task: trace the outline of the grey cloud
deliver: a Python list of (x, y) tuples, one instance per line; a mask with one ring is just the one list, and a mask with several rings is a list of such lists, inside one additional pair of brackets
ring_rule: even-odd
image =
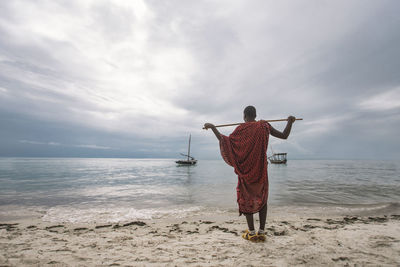
[(41, 145), (46, 145), (57, 146), (61, 145), (60, 143), (52, 142), (40, 142), (28, 140), (19, 140), (20, 143), (28, 144)]
[(181, 149), (186, 149), (187, 136), (167, 137), (159, 138), (155, 139), (151, 137), (145, 138), (139, 137), (133, 133), (130, 136), (114, 132), (105, 132), (83, 126), (79, 126), (63, 121), (55, 122), (40, 120), (32, 116), (10, 113), (0, 109), (0, 147), (0, 156), (36, 156), (47, 157), (51, 156), (64, 157), (171, 157), (173, 158), (179, 156), (179, 152), (185, 152)]
[(78, 144), (80, 145), (75, 144), (67, 145), (55, 142), (42, 142), (27, 140), (19, 140), (20, 143), (37, 145), (41, 145), (58, 146), (76, 147), (80, 148), (99, 149), (103, 150), (104, 149), (115, 149), (110, 147), (101, 146), (90, 144)]
[(135, 16), (131, 10), (127, 10), (120, 6), (114, 5), (109, 1), (97, 1), (92, 5), (91, 9), (93, 20), (93, 27), (100, 29), (104, 37), (114, 42), (116, 42), (124, 39), (131, 34), (134, 29), (135, 22)]
[[(97, 36), (109, 50), (94, 60), (82, 50), (74, 39), (61, 41), (46, 38), (26, 29), (26, 36), (15, 34), (15, 27), (25, 23), (11, 2), (2, 3), (0, 25), (0, 88), (0, 98), (2, 118), (18, 116), (18, 120), (2, 129), (1, 135), (18, 147), (19, 155), (23, 155), (23, 144), (15, 140), (70, 144), (67, 155), (94, 155), (91, 147), (73, 147), (74, 144), (95, 144), (99, 147), (124, 148), (119, 151), (98, 150), (99, 156), (174, 156), (179, 149), (184, 149), (187, 133), (192, 132), (194, 139), (193, 148), (200, 157), (219, 157), (217, 145), (212, 134), (201, 130), (203, 122), (225, 123), (242, 121), (242, 109), (249, 104), (257, 106), (259, 118), (270, 119), (285, 117), (291, 114), (306, 119), (295, 124), (290, 141), (283, 143), (271, 140), (274, 145), (297, 158), (339, 157), (360, 158), (388, 157), (398, 159), (399, 111), (396, 105), (389, 109), (374, 109), (364, 103), (383, 93), (395, 90), (400, 86), (400, 41), (398, 12), (400, 5), (397, 1), (316, 1), (254, 1), (205, 2), (195, 1), (145, 1), (150, 15), (144, 26), (133, 10), (109, 1), (94, 2), (86, 10), (79, 2), (69, 1), (53, 3), (38, 1), (38, 5), (60, 14), (87, 18), (88, 24), (78, 26), (91, 36)], [(147, 115), (138, 108), (114, 107), (98, 103), (119, 102), (103, 92), (112, 92), (112, 83), (105, 83), (107, 76), (117, 74), (122, 66), (120, 59), (141, 63), (129, 67), (129, 76), (149, 79), (145, 83), (125, 86), (143, 86), (139, 98), (148, 91), (161, 92), (153, 94), (187, 114), (177, 116)], [(176, 83), (176, 91), (162, 95), (164, 82), (157, 82), (151, 71), (155, 68), (153, 60), (170, 51), (185, 51), (194, 65), (192, 72), (181, 70), (188, 83)], [(126, 45), (115, 58), (110, 56), (118, 45), (138, 31), (145, 29), (143, 47), (132, 52)], [(106, 71), (96, 69), (105, 62), (111, 69)], [(54, 129), (66, 125), (69, 138), (63, 131)], [(34, 144), (30, 144), (28, 155), (34, 154)], [(1, 146), (11, 153), (11, 147), (3, 142)], [(222, 132), (227, 135), (234, 128), (224, 128)], [(277, 129), (283, 129), (284, 124), (273, 124)], [(115, 114), (119, 119), (105, 119)], [(122, 80), (130, 78), (117, 76)]]

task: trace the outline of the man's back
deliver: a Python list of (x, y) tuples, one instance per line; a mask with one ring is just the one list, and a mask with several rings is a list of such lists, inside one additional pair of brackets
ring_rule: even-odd
[(267, 123), (259, 121), (260, 122), (247, 122), (237, 127), (228, 137), (223, 135), (220, 142), (221, 154), (223, 158), (227, 163), (235, 168), (235, 173), (237, 174), (248, 183), (260, 182), (265, 178), (262, 172), (266, 172), (266, 168), (267, 160), (266, 153), (268, 145), (269, 133), (269, 126)]

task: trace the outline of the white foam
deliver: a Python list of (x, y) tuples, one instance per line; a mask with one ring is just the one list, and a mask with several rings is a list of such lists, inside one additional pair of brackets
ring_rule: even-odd
[(398, 203), (378, 203), (374, 204), (369, 204), (335, 205), (331, 204), (327, 206), (320, 205), (320, 206), (315, 205), (311, 206), (279, 206), (269, 205), (269, 211), (279, 216), (286, 216), (291, 215), (298, 216), (333, 215), (346, 215), (350, 214), (355, 215), (359, 215), (378, 214), (381, 212), (391, 212), (400, 210)]
[(76, 190), (71, 192), (67, 192), (64, 194), (81, 196), (88, 197), (100, 197), (104, 198), (109, 197), (121, 197), (138, 196), (145, 195), (143, 196), (152, 195), (164, 195), (162, 196), (174, 195), (178, 192), (184, 191), (181, 187), (175, 186), (162, 187), (154, 185), (146, 185), (145, 187), (140, 185), (124, 185), (118, 186), (112, 185), (114, 186), (101, 186)]
[(126, 207), (118, 207), (86, 208), (56, 207), (50, 208), (42, 218), (43, 221), (53, 222), (88, 223), (114, 223), (132, 220), (142, 220), (155, 219), (165, 217), (175, 217), (182, 218), (202, 210), (202, 207), (193, 206), (195, 207), (179, 207), (168, 209), (138, 209)]

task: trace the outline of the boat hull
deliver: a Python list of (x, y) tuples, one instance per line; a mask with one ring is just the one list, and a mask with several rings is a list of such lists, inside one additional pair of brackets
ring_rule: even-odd
[(197, 160), (179, 160), (175, 162), (178, 164), (181, 165), (195, 165), (197, 162)]
[(270, 160), (270, 163), (273, 164), (286, 164), (287, 162), (287, 160), (281, 160), (283, 161), (277, 160)]
[(276, 164), (286, 164), (287, 160), (287, 153), (273, 153), (273, 155), (269, 157), (268, 156), (268, 160), (271, 162), (269, 163)]

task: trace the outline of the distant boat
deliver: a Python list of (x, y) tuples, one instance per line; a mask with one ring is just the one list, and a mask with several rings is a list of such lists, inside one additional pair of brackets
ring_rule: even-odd
[(189, 137), (188, 152), (188, 154), (187, 155), (180, 153), (184, 156), (188, 158), (185, 160), (179, 160), (175, 162), (179, 165), (195, 165), (197, 162), (197, 160), (190, 156), (190, 150), (191, 138), (191, 134)]
[(274, 153), (272, 156), (268, 157), (268, 158), (270, 162), (270, 163), (275, 164), (286, 164), (287, 162), (287, 153)]
[(271, 143), (270, 146), (272, 152), (272, 156), (268, 157), (268, 160), (273, 164), (286, 164), (287, 162), (287, 153), (274, 153), (272, 147)]

